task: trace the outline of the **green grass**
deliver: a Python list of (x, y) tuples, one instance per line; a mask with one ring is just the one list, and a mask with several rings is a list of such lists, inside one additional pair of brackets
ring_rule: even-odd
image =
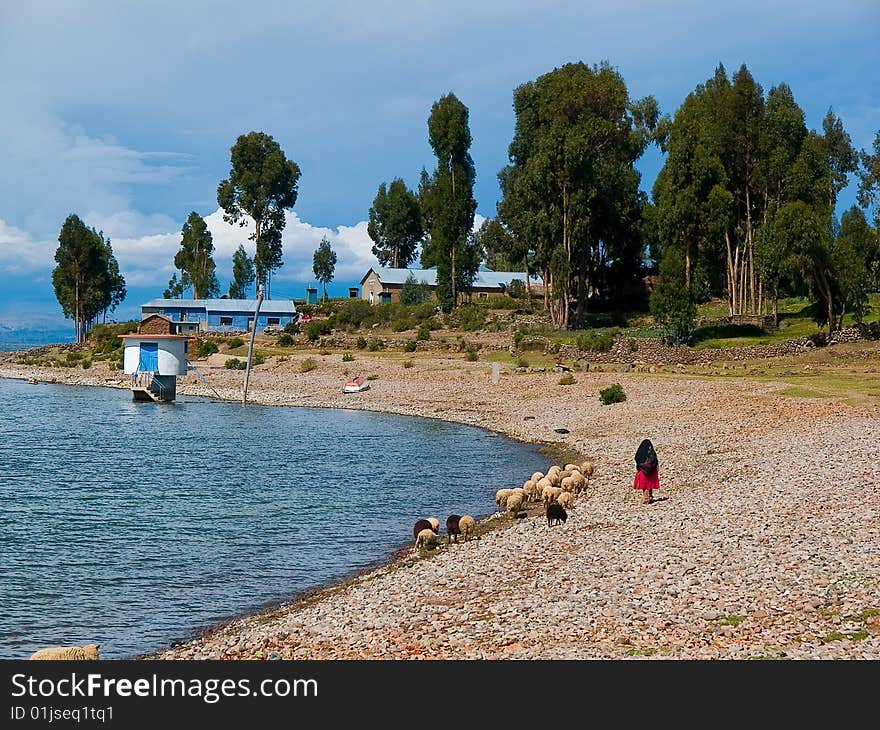
[(835, 631), (829, 634), (820, 640), (824, 643), (827, 643), (848, 639), (852, 641), (861, 641), (869, 636), (868, 630), (860, 630), (860, 631), (844, 633)]
[(844, 620), (853, 621), (861, 621), (863, 622), (880, 615), (880, 609), (874, 608), (866, 609), (858, 614), (846, 616)]
[(658, 653), (658, 649), (653, 647), (647, 647), (645, 648), (634, 648), (627, 651), (626, 654), (628, 656), (652, 656)]
[(746, 616), (742, 615), (731, 614), (731, 615), (721, 617), (717, 622), (721, 625), (736, 627), (746, 619)]

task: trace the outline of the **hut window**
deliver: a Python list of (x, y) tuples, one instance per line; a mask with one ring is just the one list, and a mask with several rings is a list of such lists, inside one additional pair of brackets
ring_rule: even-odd
[(278, 317), (268, 317), (267, 320), (267, 325), (270, 326), (276, 326), (280, 325), (280, 318)]
[(482, 299), (486, 299), (488, 296), (487, 292), (479, 292), (479, 298)]
[(221, 326), (232, 326), (233, 322), (233, 318), (229, 317), (221, 316), (219, 321)]

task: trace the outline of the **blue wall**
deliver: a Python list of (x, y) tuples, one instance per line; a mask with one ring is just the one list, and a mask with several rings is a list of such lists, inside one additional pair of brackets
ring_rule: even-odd
[[(208, 311), (206, 319), (205, 308), (164, 307), (166, 308), (148, 307), (142, 309), (142, 316), (154, 313), (158, 313), (168, 317), (174, 321), (203, 322), (207, 319), (207, 329), (219, 331), (232, 330), (247, 331), (248, 322), (253, 316), (252, 312), (231, 311), (225, 312)], [(294, 316), (286, 313), (266, 313), (261, 311), (258, 321), (257, 328), (261, 330), (267, 327), (269, 317), (278, 318), (281, 322), (276, 326), (283, 327), (293, 320)], [(220, 321), (221, 317), (232, 319), (232, 325), (221, 325)]]

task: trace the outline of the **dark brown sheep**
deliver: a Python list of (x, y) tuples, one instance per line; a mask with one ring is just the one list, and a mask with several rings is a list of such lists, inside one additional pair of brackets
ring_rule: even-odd
[(454, 535), (455, 541), (457, 544), (458, 535), (460, 535), (460, 528), (459, 523), (462, 515), (453, 514), (448, 517), (446, 521), (447, 541), (447, 545)]
[(565, 522), (567, 519), (567, 514), (565, 509), (557, 503), (553, 502), (547, 505), (546, 512), (548, 526), (554, 525), (558, 525)]
[(437, 534), (437, 532), (434, 528), (430, 521), (426, 519), (420, 519), (414, 524), (413, 529), (413, 535), (414, 539), (417, 539), (419, 532), (424, 529), (430, 529)]

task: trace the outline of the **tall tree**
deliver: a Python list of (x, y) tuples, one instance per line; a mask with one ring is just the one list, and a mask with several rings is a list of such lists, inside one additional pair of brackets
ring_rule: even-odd
[(573, 320), (583, 321), (587, 298), (596, 291), (601, 272), (639, 232), (641, 203), (638, 192), (639, 174), (632, 165), (652, 138), (659, 114), (656, 103), (651, 96), (631, 103), (623, 78), (607, 64), (590, 67), (580, 62), (559, 67), (514, 91), (515, 131), (509, 150), (510, 165), (498, 175), (505, 196), (498, 213), (520, 239), (533, 241), (535, 260), (545, 284), (545, 302), (549, 307), (553, 323), (560, 327), (569, 327), (571, 301), (577, 305)]
[(515, 236), (512, 231), (497, 218), (485, 220), (476, 233), (477, 239), (483, 253), (487, 267), (495, 271), (527, 271), (528, 246)]
[[(456, 305), (460, 294), (469, 289), (477, 269), (473, 265), (473, 242), (467, 239), (472, 229), (476, 205), (473, 193), (475, 178), (474, 164), (469, 152), (472, 140), (468, 124), (469, 110), (452, 92), (433, 103), (428, 122), (429, 142), (437, 159), (437, 167), (430, 179), (423, 173), (420, 189), (420, 198), (425, 222), (430, 238), (427, 246), (427, 260), (437, 267), (437, 297), (444, 310), (448, 311)], [(426, 258), (423, 254), (422, 260), (424, 265)]]
[(243, 245), (240, 244), (234, 253), (232, 259), (233, 266), (232, 273), (232, 279), (229, 290), (229, 297), (236, 299), (247, 299), (248, 289), (254, 282), (256, 277), (254, 263), (247, 253)]
[(393, 180), (387, 188), (385, 182), (381, 183), (369, 212), (368, 234), (374, 243), (372, 251), (382, 266), (389, 266), (393, 268), (406, 268), (413, 261), (417, 247), (423, 236), (421, 212), (418, 196), (407, 188), (403, 180), (398, 178)]
[(174, 264), (182, 273), (180, 282), (187, 281), (192, 288), (194, 299), (203, 299), (216, 296), (219, 292), (219, 283), (216, 276), (216, 267), (213, 257), (214, 249), (212, 235), (204, 219), (193, 210), (182, 228), (181, 248), (174, 257)]
[(52, 274), (53, 288), (65, 316), (74, 320), (76, 342), (83, 342), (91, 326), (102, 312), (112, 311), (125, 297), (125, 281), (121, 274), (109, 241), (93, 228), (88, 228), (77, 215), (72, 214), (64, 221), (59, 236), (59, 244), (55, 253), (56, 266)]
[(293, 207), (297, 199), (300, 168), (294, 161), (288, 160), (278, 143), (270, 135), (255, 131), (239, 137), (231, 149), (231, 169), (229, 178), (220, 182), (217, 193), (218, 204), (224, 209), (224, 221), (245, 226), (249, 217), (254, 223), (255, 229), (250, 238), (256, 242), (256, 251), (254, 259), (257, 287), (262, 284), (269, 298), (271, 273), (282, 266), (282, 233), (286, 224), (285, 210)]
[(859, 175), (859, 203), (864, 209), (874, 208), (874, 227), (880, 230), (880, 130), (877, 131), (873, 142), (873, 154), (863, 150), (859, 153), (859, 160), (861, 164)]
[(323, 284), (323, 297), (326, 301), (327, 295), (327, 284), (333, 280), (337, 259), (337, 255), (332, 249), (329, 240), (324, 236), (314, 254), (313, 259), (313, 271), (317, 280)]
[(163, 293), (163, 298), (168, 299), (176, 299), (183, 298), (183, 295), (190, 286), (186, 273), (182, 273), (181, 277), (179, 280), (175, 271), (169, 281), (168, 286)]
[(878, 283), (876, 276), (880, 262), (880, 247), (876, 231), (871, 228), (862, 211), (857, 206), (853, 206), (842, 215), (839, 233), (834, 244), (835, 277), (840, 299), (840, 320), (848, 312), (852, 313), (856, 321), (860, 322), (869, 309), (870, 292)]

